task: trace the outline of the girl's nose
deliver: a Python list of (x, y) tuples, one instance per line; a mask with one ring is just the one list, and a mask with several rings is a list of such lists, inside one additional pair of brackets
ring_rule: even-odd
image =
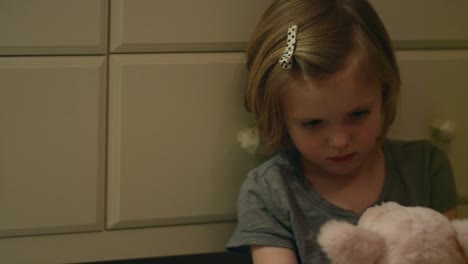
[(349, 146), (350, 142), (350, 136), (348, 132), (342, 129), (338, 129), (338, 130), (332, 132), (329, 137), (329, 144), (331, 147), (340, 151), (345, 149)]

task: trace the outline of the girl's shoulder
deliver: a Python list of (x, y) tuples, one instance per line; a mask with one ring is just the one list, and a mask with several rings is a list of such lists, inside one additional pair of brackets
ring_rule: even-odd
[(280, 153), (270, 158), (251, 170), (249, 172), (244, 180), (240, 189), (239, 197), (240, 201), (248, 197), (254, 196), (273, 203), (279, 205), (286, 203), (286, 190), (290, 184), (290, 180), (291, 176), (294, 172), (295, 165), (291, 160), (285, 157), (283, 153)]
[(435, 152), (441, 152), (441, 150), (428, 140), (402, 140), (388, 139), (384, 141), (383, 148), (385, 152), (390, 154), (393, 156), (402, 158), (406, 159), (414, 157), (425, 157), (429, 156), (434, 155)]
[(418, 151), (433, 147), (433, 144), (428, 140), (420, 139), (422, 140), (406, 140), (390, 139), (386, 139), (384, 142), (384, 148), (389, 148), (394, 151)]
[(291, 162), (287, 159), (281, 154), (276, 154), (276, 155), (268, 159), (256, 167), (249, 171), (243, 185), (254, 185), (260, 188), (270, 188), (277, 189), (281, 185), (283, 181), (282, 177), (285, 169), (292, 167)]
[(427, 167), (431, 167), (435, 164), (449, 164), (448, 158), (444, 152), (437, 146), (428, 140), (400, 140), (388, 139), (383, 143), (383, 148), (387, 161), (392, 163), (394, 165), (414, 167), (416, 168)]

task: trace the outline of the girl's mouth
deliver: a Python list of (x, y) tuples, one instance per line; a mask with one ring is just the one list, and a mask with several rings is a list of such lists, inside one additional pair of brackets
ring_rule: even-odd
[(350, 153), (352, 154), (348, 154), (340, 156), (332, 157), (328, 159), (335, 162), (343, 162), (351, 160), (355, 155), (357, 153)]

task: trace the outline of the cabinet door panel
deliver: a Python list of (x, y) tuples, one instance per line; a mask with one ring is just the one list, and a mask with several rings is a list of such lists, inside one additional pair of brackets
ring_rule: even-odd
[(431, 0), (394, 0), (390, 1), (386, 0), (371, 0), (387, 28), (392, 39), (395, 43), (396, 47), (403, 48), (414, 48), (419, 49), (439, 47), (468, 47), (468, 17), (466, 13), (468, 9), (468, 1), (464, 0), (453, 0), (449, 1)]
[(103, 226), (103, 219), (104, 142), (105, 72), (105, 57), (59, 57), (16, 58), (0, 58), (0, 120), (0, 208), (2, 212), (0, 219), (0, 236), (8, 236), (98, 230)]
[(108, 0), (82, 0), (78, 1), (72, 0), (1, 0), (0, 5), (0, 47), (0, 55), (37, 54), (102, 54), (106, 52), (107, 40)]
[(160, 0), (112, 0), (111, 5), (111, 52), (158, 51), (191, 51), (240, 50), (245, 49), (246, 43), (249, 37), (261, 15), (272, 0), (196, 0), (178, 0), (174, 1)]
[(109, 124), (108, 227), (115, 228), (157, 225), (167, 225), (231, 220), (235, 219), (235, 206), (238, 189), (248, 170), (258, 163), (258, 159), (247, 154), (236, 141), (237, 132), (248, 125), (248, 116), (243, 107), (244, 58), (242, 53), (226, 54), (213, 54), (111, 55), (110, 65)]
[(396, 53), (402, 76), (402, 89), (399, 112), (391, 134), (393, 138), (410, 139), (431, 139), (430, 126), (437, 119), (453, 120), (456, 124), (456, 136), (450, 144), (433, 141), (448, 153), (452, 163), (456, 177), (460, 197), (468, 197), (468, 164), (466, 160), (468, 145), (468, 106), (466, 102), (468, 98), (467, 92), (468, 86), (468, 51), (464, 50), (440, 51), (400, 51)]

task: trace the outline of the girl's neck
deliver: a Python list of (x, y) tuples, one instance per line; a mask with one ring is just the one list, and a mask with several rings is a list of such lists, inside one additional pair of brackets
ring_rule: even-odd
[(375, 151), (375, 155), (371, 155), (356, 172), (348, 175), (332, 175), (315, 171), (305, 171), (305, 175), (312, 188), (323, 198), (333, 204), (343, 209), (352, 211), (358, 215), (362, 214), (368, 207), (378, 202), (384, 184), (385, 176), (385, 162), (382, 150), (380, 147)]
[(380, 162), (384, 160), (382, 148), (378, 145), (373, 152), (373, 155), (369, 155), (369, 156), (357, 170), (353, 171), (348, 174), (339, 175), (335, 175), (317, 167), (307, 162), (301, 158), (301, 163), (302, 171), (308, 180), (313, 182), (317, 181), (324, 182), (329, 182), (334, 185), (337, 184), (345, 184), (358, 178), (368, 175), (372, 175), (377, 168)]

